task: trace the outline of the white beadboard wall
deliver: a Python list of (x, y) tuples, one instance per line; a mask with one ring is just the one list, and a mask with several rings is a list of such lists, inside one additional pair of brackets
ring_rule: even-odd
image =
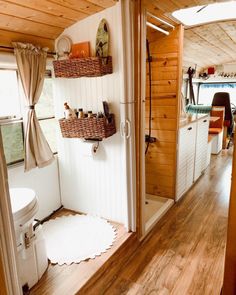
[(36, 194), (38, 199), (39, 209), (35, 218), (42, 219), (50, 215), (54, 210), (58, 209), (61, 205), (59, 184), (58, 171), (58, 162), (56, 156), (55, 159), (50, 165), (40, 169), (36, 168), (28, 172), (24, 172), (24, 165), (22, 164), (17, 165), (8, 167), (8, 175), (9, 187), (12, 188), (26, 187), (34, 190)]
[(67, 79), (58, 78), (54, 79), (55, 83), (55, 96), (56, 114), (58, 118), (63, 117), (64, 108), (63, 103), (67, 101), (72, 108), (77, 108), (81, 107), (85, 110), (91, 110), (94, 112), (102, 111), (102, 101), (105, 100), (109, 102), (111, 110), (115, 114), (117, 133), (111, 137), (101, 142), (97, 153), (94, 158), (84, 156), (82, 152), (86, 144), (79, 139), (63, 139), (59, 134), (59, 165), (61, 184), (62, 203), (66, 208), (75, 210), (81, 212), (95, 215), (125, 224), (127, 221), (127, 200), (125, 166), (125, 147), (119, 131), (120, 119), (120, 101), (124, 100), (123, 71), (123, 55), (121, 26), (120, 3), (117, 3), (114, 7), (107, 9), (100, 13), (94, 15), (76, 24), (65, 30), (63, 34), (69, 35), (74, 43), (86, 41), (90, 41), (92, 52), (94, 54), (97, 27), (102, 18), (106, 19), (108, 23), (110, 32), (110, 53), (113, 59), (113, 74), (96, 78), (89, 78)]

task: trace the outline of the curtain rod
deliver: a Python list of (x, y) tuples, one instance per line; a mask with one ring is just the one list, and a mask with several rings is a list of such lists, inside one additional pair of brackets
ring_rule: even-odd
[[(14, 48), (15, 47), (8, 46), (0, 45), (0, 49), (12, 50), (13, 52)], [(56, 55), (56, 52), (50, 51), (49, 52), (48, 50), (47, 55)]]

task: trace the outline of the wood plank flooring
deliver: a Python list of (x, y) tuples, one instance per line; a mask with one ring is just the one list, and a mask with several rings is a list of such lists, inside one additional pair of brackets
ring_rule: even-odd
[[(176, 295), (216, 295), (220, 294), (223, 278), (224, 256), (226, 239), (228, 207), (229, 199), (232, 164), (232, 150), (226, 150), (217, 156), (212, 156), (211, 164), (208, 168), (205, 173), (188, 193), (175, 205), (170, 210), (158, 224), (129, 260), (118, 275), (116, 280), (105, 290), (99, 294), (115, 295), (120, 294)], [(91, 294), (98, 294), (95, 290), (91, 290)]]
[[(30, 295), (69, 295), (76, 294), (80, 288), (82, 288), (89, 280), (103, 265), (119, 248), (131, 235), (130, 233), (127, 233), (123, 225), (111, 222), (117, 231), (117, 236), (115, 241), (112, 247), (107, 252), (102, 254), (94, 259), (90, 259), (86, 261), (80, 262), (79, 264), (63, 265), (61, 266), (57, 264), (53, 265), (50, 263), (48, 269), (45, 273), (41, 279), (30, 291)], [(62, 209), (53, 216), (53, 218), (59, 217), (64, 215), (75, 214), (74, 212), (64, 209)]]

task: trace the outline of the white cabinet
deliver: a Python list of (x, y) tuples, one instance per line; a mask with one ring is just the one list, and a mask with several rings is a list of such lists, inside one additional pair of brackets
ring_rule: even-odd
[(176, 192), (176, 200), (180, 199), (183, 194), (188, 190), (199, 177), (205, 169), (207, 165), (207, 157), (208, 137), (209, 117), (205, 116), (185, 125), (179, 129), (178, 147), (177, 166)]
[(197, 127), (197, 122), (192, 123), (180, 128), (179, 133), (178, 151), (177, 170), (177, 180), (176, 197), (176, 201), (190, 188), (193, 183), (194, 170), (195, 150), (196, 133)]
[(197, 127), (196, 142), (195, 161), (194, 177), (194, 181), (195, 181), (201, 176), (202, 172), (206, 169), (207, 165), (207, 160), (208, 140), (209, 118), (210, 117), (204, 117), (206, 118), (199, 119), (197, 122)]

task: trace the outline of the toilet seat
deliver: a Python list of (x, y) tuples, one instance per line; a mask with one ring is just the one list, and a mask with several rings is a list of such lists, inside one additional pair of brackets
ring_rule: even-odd
[(10, 190), (10, 197), (12, 209), (14, 223), (15, 227), (22, 226), (29, 221), (34, 217), (38, 210), (38, 203), (37, 198), (34, 191), (32, 189), (24, 188), (13, 188), (11, 189)]

